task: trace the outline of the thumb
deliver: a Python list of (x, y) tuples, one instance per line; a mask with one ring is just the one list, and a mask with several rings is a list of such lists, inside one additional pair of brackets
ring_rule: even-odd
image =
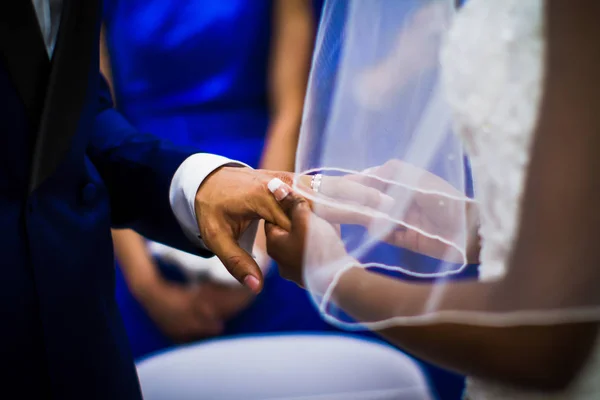
[(221, 261), (233, 277), (253, 292), (257, 294), (261, 291), (263, 283), (263, 278), (261, 270), (250, 254), (243, 250), (234, 239), (233, 235), (223, 232), (212, 238), (207, 245)]

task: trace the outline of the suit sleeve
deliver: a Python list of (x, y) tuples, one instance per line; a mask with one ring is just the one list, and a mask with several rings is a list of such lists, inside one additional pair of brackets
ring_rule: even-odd
[[(170, 193), (175, 190), (182, 195), (193, 191), (170, 187), (174, 176), (185, 161), (197, 152), (192, 148), (177, 147), (152, 135), (140, 133), (133, 127), (113, 108), (109, 89), (104, 79), (100, 76), (100, 102), (93, 133), (87, 151), (88, 155), (100, 173), (109, 191), (111, 205), (113, 226), (133, 229), (149, 239), (193, 253), (205, 256), (211, 255), (197, 238), (192, 237), (196, 233), (186, 230), (185, 226), (195, 225), (195, 213), (186, 216), (190, 221), (179, 221), (173, 211)], [(193, 184), (197, 184), (194, 194), (202, 180), (191, 180)], [(182, 204), (190, 203), (179, 198), (178, 202)]]

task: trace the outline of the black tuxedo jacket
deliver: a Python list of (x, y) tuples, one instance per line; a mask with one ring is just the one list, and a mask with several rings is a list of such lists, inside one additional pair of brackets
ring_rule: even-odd
[(43, 399), (138, 399), (140, 395), (135, 370), (114, 297), (114, 264), (110, 226), (132, 227), (151, 239), (193, 252), (170, 209), (168, 192), (173, 173), (194, 150), (177, 148), (152, 136), (139, 134), (113, 109), (108, 89), (99, 73), (98, 56), (101, 5), (99, 0), (65, 0), (60, 27), (52, 60), (48, 58), (31, 0), (3, 0), (0, 9), (0, 318), (0, 385), (4, 394), (15, 393), (20, 398)]

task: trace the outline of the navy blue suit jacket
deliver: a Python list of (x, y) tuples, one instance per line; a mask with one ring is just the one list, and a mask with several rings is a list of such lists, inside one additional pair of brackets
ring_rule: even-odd
[(19, 398), (46, 399), (136, 399), (140, 397), (136, 374), (113, 294), (114, 266), (110, 229), (115, 226), (135, 228), (146, 237), (194, 252), (171, 212), (168, 193), (173, 173), (194, 150), (175, 147), (152, 136), (138, 133), (113, 109), (107, 85), (99, 75), (98, 56), (100, 2), (96, 0), (66, 0), (53, 61), (48, 61), (30, 0), (6, 0), (0, 8), (0, 171), (0, 386), (4, 393), (17, 393)]

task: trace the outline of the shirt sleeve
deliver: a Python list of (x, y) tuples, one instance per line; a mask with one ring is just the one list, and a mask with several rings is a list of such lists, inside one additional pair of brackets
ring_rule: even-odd
[[(189, 240), (196, 245), (205, 249), (207, 248), (201, 237), (196, 216), (195, 202), (196, 194), (203, 181), (214, 171), (219, 168), (225, 166), (249, 167), (248, 165), (218, 155), (203, 153), (198, 153), (187, 158), (180, 166), (175, 173), (172, 180), (170, 188), (170, 201), (171, 207), (176, 218)], [(241, 236), (239, 241), (240, 247), (251, 254), (258, 227), (258, 221), (254, 221)]]

